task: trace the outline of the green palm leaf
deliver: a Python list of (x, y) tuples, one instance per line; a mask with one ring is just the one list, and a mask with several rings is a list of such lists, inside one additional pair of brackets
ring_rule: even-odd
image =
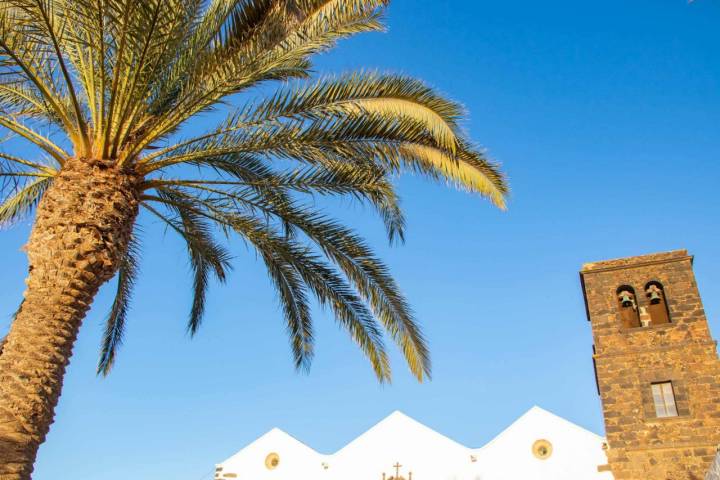
[(97, 372), (103, 375), (108, 375), (114, 364), (117, 351), (122, 343), (133, 289), (139, 272), (138, 268), (139, 246), (136, 238), (132, 240), (122, 260), (118, 273), (117, 287), (114, 301), (107, 319), (101, 347), (100, 358), (98, 363)]
[(27, 215), (37, 204), (41, 199), (43, 194), (52, 183), (52, 179), (47, 177), (40, 177), (18, 188), (0, 203), (0, 226), (6, 226), (13, 223)]

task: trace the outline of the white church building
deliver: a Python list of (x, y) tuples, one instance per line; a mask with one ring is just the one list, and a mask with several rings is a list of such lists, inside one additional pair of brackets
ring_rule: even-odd
[(333, 454), (322, 454), (277, 428), (265, 434), (216, 467), (215, 479), (262, 480), (612, 480), (612, 473), (599, 471), (598, 467), (607, 463), (603, 438), (572, 423), (538, 407), (533, 407), (485, 446), (473, 448), (462, 445), (399, 412), (395, 412)]

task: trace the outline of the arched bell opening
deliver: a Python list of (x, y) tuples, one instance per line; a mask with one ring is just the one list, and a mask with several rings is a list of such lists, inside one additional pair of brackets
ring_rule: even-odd
[(663, 285), (657, 281), (651, 281), (646, 284), (645, 289), (645, 293), (648, 299), (648, 309), (651, 319), (652, 325), (659, 325), (671, 323), (667, 301)]
[(638, 308), (637, 299), (634, 288), (628, 285), (619, 286), (616, 292), (618, 308), (622, 324), (626, 328), (635, 328), (641, 326), (640, 318)]

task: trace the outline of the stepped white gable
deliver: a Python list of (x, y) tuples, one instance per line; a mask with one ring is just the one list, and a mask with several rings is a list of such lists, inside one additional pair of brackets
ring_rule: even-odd
[(468, 448), (435, 431), (400, 412), (393, 413), (334, 454), (328, 455), (321, 454), (278, 429), (270, 431), (226, 461), (217, 466), (215, 479), (264, 480), (384, 480), (420, 480), (612, 480), (611, 473), (597, 471), (599, 466), (606, 463), (602, 438), (538, 407), (534, 407), (482, 448)]

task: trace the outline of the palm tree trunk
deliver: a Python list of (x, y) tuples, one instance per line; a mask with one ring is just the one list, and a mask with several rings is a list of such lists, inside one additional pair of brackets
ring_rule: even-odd
[(99, 287), (114, 275), (130, 238), (138, 209), (138, 178), (131, 173), (119, 171), (112, 163), (79, 159), (69, 159), (46, 192), (37, 209), (36, 218), (27, 246), (29, 268), (23, 302), (7, 336), (0, 359), (0, 480), (29, 480), (39, 445), (44, 441), (54, 417), (54, 411), (61, 393), (63, 378), (81, 323)]

